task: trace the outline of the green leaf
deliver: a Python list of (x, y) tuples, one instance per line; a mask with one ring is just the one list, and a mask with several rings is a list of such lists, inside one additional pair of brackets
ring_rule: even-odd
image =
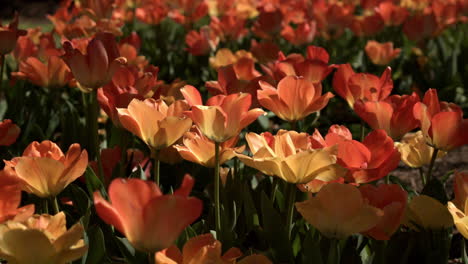
[(104, 235), (101, 229), (97, 226), (96, 226), (89, 229), (86, 233), (87, 242), (90, 250), (88, 250), (82, 260), (82, 264), (99, 264), (103, 263), (103, 260), (106, 254), (106, 249), (105, 244)]
[(88, 192), (89, 196), (92, 197), (94, 192), (97, 190), (99, 190), (103, 196), (103, 197), (107, 199), (108, 197), (107, 193), (101, 180), (99, 179), (90, 166), (88, 166), (85, 173), (86, 185)]
[(430, 181), (429, 181), (423, 189), (421, 193), (422, 194), (435, 198), (443, 204), (447, 204), (448, 200), (445, 190), (444, 186), (440, 180), (436, 178), (434, 178)]

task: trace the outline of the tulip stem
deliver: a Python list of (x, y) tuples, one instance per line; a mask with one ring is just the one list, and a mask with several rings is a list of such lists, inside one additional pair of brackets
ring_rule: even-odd
[(219, 146), (220, 144), (219, 142), (215, 142), (215, 173), (214, 177), (215, 177), (214, 181), (215, 211), (215, 227), (217, 238), (218, 239), (222, 238), (221, 237), (221, 224), (220, 203), (220, 177), (219, 173), (220, 169)]
[(148, 253), (148, 264), (154, 264), (155, 262), (155, 256), (154, 258), (155, 254), (153, 253)]
[(423, 186), (425, 186), (427, 182), (426, 178), (424, 174), (423, 169), (421, 166), (420, 168), (418, 168), (421, 179)]
[(5, 54), (1, 54), (0, 57), (0, 64), (1, 62), (0, 67), (0, 98), (2, 93), (3, 95), (3, 77), (5, 65)]
[(271, 201), (274, 205), (275, 200), (278, 187), (279, 183), (278, 185), (278, 179), (277, 177), (273, 177), (272, 186)]
[(294, 216), (294, 208), (296, 197), (296, 192), (297, 188), (295, 184), (289, 183), (287, 183), (286, 188), (288, 195), (288, 205), (286, 222), (286, 226), (287, 230), (288, 240), (292, 243), (291, 237), (293, 220)]
[(330, 242), (329, 251), (328, 253), (327, 264), (339, 264), (340, 262), (340, 251), (339, 240), (333, 238), (329, 240)]
[(154, 179), (157, 185), (159, 186), (160, 180), (160, 163), (159, 154), (159, 150), (155, 150), (153, 151), (154, 167)]
[(60, 211), (58, 202), (57, 197), (54, 197), (50, 200), (52, 200), (52, 204), (54, 212), (54, 214), (58, 214)]
[(360, 137), (360, 141), (363, 142), (365, 137), (365, 130), (366, 130), (364, 121), (362, 119), (361, 121), (361, 126)]
[(435, 147), (431, 158), (431, 159), (429, 167), (427, 174), (427, 180), (428, 182), (431, 181), (431, 180), (433, 169), (437, 155), (439, 150), (436, 148)]
[(43, 213), (45, 214), (49, 214), (48, 205), (48, 200), (46, 199), (42, 199), (43, 205), (42, 203), (43, 207)]
[(100, 153), (99, 140), (99, 131), (98, 120), (99, 112), (100, 108), (97, 99), (97, 89), (94, 89), (90, 94), (89, 103), (87, 107), (88, 109), (88, 115), (87, 120), (88, 131), (92, 134), (89, 140), (88, 152), (91, 161), (97, 158), (99, 172), (99, 176), (103, 180), (104, 175)]

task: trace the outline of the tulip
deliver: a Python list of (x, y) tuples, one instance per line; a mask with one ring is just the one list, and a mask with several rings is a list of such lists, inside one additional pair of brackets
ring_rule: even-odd
[(20, 128), (9, 119), (6, 119), (1, 122), (0, 123), (0, 146), (9, 146), (16, 142), (17, 139), (20, 133)]
[(188, 263), (193, 264), (216, 263), (221, 263), (226, 264), (230, 263), (247, 264), (253, 263), (262, 264), (268, 264), (273, 263), (264, 256), (260, 255), (252, 255), (244, 258), (240, 261), (235, 261), (243, 255), (241, 251), (237, 248), (231, 248), (221, 256), (222, 252), (221, 242), (215, 239), (212, 234), (203, 234), (192, 238), (185, 243), (182, 252), (174, 245), (166, 249), (155, 254), (155, 260), (156, 264), (181, 264)]
[[(28, 33), (24, 30), (22, 30), (18, 29), (19, 17), (18, 13), (15, 13), (15, 17), (14, 18), (8, 26), (9, 27), (4, 27), (0, 25), (0, 54), (2, 58), (7, 54), (14, 50), (15, 48), (18, 37), (26, 35)], [(2, 64), (3, 62), (3, 58), (1, 62)]]
[(451, 215), (447, 208), (442, 204), (438, 201), (431, 197), (424, 195), (420, 195), (413, 198), (409, 204), (407, 209), (403, 223), (410, 228), (416, 231), (430, 230), (434, 230), (452, 227), (454, 223)]
[(198, 56), (204, 55), (208, 54), (211, 50), (215, 50), (219, 42), (219, 38), (213, 30), (207, 26), (203, 26), (199, 32), (194, 30), (190, 31), (186, 36), (185, 41), (188, 47), (187, 51), (193, 55)]
[(403, 24), (409, 14), (408, 10), (406, 8), (393, 4), (395, 3), (389, 2), (381, 2), (377, 8), (376, 9), (376, 13), (378, 13), (382, 18), (387, 26), (392, 26), (390, 25), (397, 26)]
[[(400, 142), (395, 142), (397, 148), (401, 155), (401, 160), (407, 165), (413, 168), (421, 168), (422, 166), (430, 164), (432, 156), (434, 152), (434, 148), (426, 144), (422, 131), (419, 131), (415, 133), (408, 133), (402, 138)], [(444, 156), (447, 152), (441, 151), (437, 152), (437, 157), (440, 158)]]
[(465, 210), (465, 207), (466, 201), (468, 197), (468, 174), (467, 170), (462, 172), (455, 172), (454, 175), (454, 195), (455, 197), (453, 201), (452, 201), (455, 206), (461, 210)]
[(242, 129), (257, 119), (258, 116), (264, 114), (264, 111), (258, 108), (249, 110), (251, 103), (251, 98), (250, 94), (242, 93), (233, 94), (225, 96), (221, 95), (212, 97), (207, 101), (206, 106), (202, 105), (201, 95), (195, 87), (186, 85), (181, 91), (188, 103), (192, 106), (192, 110), (186, 112), (186, 115), (191, 118), (205, 136), (214, 141), (220, 143), (228, 140), (233, 137), (238, 135)]
[(222, 48), (217, 51), (214, 57), (210, 57), (209, 61), (212, 68), (217, 69), (220, 67), (227, 66), (231, 64), (235, 64), (238, 60), (242, 58), (246, 58), (253, 59), (253, 55), (249, 52), (244, 50), (239, 50), (234, 53), (229, 49), (225, 48)]
[(407, 200), (407, 194), (399, 185), (391, 184), (382, 184), (377, 187), (370, 185), (365, 185), (360, 187), (359, 190), (364, 198), (367, 199), (370, 205), (380, 209), (383, 211), (383, 215), (377, 225), (362, 233), (378, 240), (389, 240), (392, 235), (396, 232), (403, 219), (406, 208)]
[(366, 45), (365, 47), (365, 51), (368, 57), (369, 57), (373, 64), (379, 65), (383, 65), (383, 66), (387, 65), (394, 59), (400, 55), (401, 49), (394, 49), (393, 46), (393, 42), (380, 43), (376, 41), (369, 40)]
[(189, 130), (192, 124), (191, 119), (183, 117), (183, 112), (190, 107), (183, 101), (177, 101), (169, 106), (161, 99), (155, 100), (150, 98), (143, 101), (137, 99), (133, 99), (128, 106), (128, 108), (117, 108), (120, 122), (124, 127), (144, 141), (150, 148), (153, 152), (169, 146), (175, 143), (185, 132)]
[(34, 215), (23, 221), (8, 221), (0, 225), (0, 258), (7, 260), (8, 263), (35, 264), (64, 264), (78, 259), (84, 255), (88, 249), (88, 246), (84, 244), (84, 240), (79, 238), (83, 237), (84, 229), (80, 223), (76, 224), (67, 230), (65, 213), (61, 212), (53, 216), (51, 215)]
[(365, 73), (355, 73), (349, 64), (343, 64), (337, 67), (338, 69), (333, 78), (333, 87), (336, 93), (348, 102), (348, 104), (352, 109), (356, 101), (360, 99), (367, 101), (379, 101), (383, 100), (389, 96), (393, 88), (393, 82), (391, 78), (391, 68), (387, 67), (380, 78), (374, 75)]
[[(195, 131), (185, 132), (183, 139), (183, 145), (176, 145), (174, 146), (182, 157), (184, 159), (201, 165), (207, 167), (214, 168), (216, 164), (215, 163), (215, 143), (203, 135), (199, 130), (200, 129), (195, 129)], [(235, 148), (235, 146), (239, 138), (238, 137), (234, 137), (220, 144), (219, 156), (221, 165), (236, 156), (236, 152), (242, 152), (245, 147), (243, 146)]]
[(139, 250), (154, 253), (170, 246), (185, 228), (199, 217), (202, 211), (202, 201), (196, 198), (188, 196), (193, 186), (194, 181), (190, 176), (186, 175), (180, 188), (175, 191), (173, 195), (163, 195), (160, 189), (154, 182), (137, 179), (114, 179), (109, 187), (109, 197), (112, 203), (106, 201), (97, 190), (94, 194), (94, 202), (97, 213), (103, 221), (114, 226), (119, 232), (123, 233), (134, 247)]
[(448, 203), (447, 207), (453, 218), (454, 223), (458, 231), (462, 234), (465, 239), (468, 238), (468, 218), (466, 215), (467, 211), (468, 208), (464, 208), (463, 211), (457, 208), (452, 202), (448, 202)]
[(316, 228), (326, 237), (331, 238), (343, 239), (353, 234), (365, 231), (370, 229), (377, 225), (383, 216), (383, 211), (367, 203), (359, 191), (355, 186), (336, 183), (330, 183), (322, 188), (317, 195), (303, 202), (297, 202), (296, 207), (299, 212), (309, 224)]
[(319, 111), (324, 108), (333, 96), (330, 92), (322, 95), (322, 89), (321, 85), (315, 85), (302, 77), (288, 76), (279, 81), (277, 89), (265, 82), (259, 81), (261, 89), (257, 91), (258, 100), (262, 106), (272, 111), (280, 118), (289, 122), (295, 122), (303, 119), (312, 113)]
[(88, 164), (88, 155), (86, 150), (81, 151), (80, 144), (72, 144), (65, 155), (56, 144), (47, 140), (40, 143), (35, 141), (30, 144), (23, 152), (23, 156), (14, 158), (10, 161), (5, 161), (6, 165), (14, 169), (20, 183), (22, 189), (27, 192), (34, 194), (42, 198), (55, 197), (72, 182), (82, 175), (85, 171)]
[(310, 43), (312, 42), (315, 36), (316, 32), (316, 22), (314, 21), (308, 22), (310, 23), (305, 22), (298, 25), (296, 29), (294, 29), (289, 25), (284, 26), (281, 32), (282, 37), (294, 45), (301, 45), (305, 44)]
[(425, 94), (423, 101), (415, 104), (413, 109), (415, 118), (420, 121), (422, 131), (427, 143), (437, 149), (449, 151), (462, 145), (468, 144), (468, 133), (465, 132), (468, 130), (468, 119), (463, 119), (463, 113), (459, 106), (453, 104), (449, 104), (445, 102), (439, 102), (436, 89), (429, 89)]
[(21, 188), (11, 168), (6, 168), (0, 171), (0, 223), (13, 219), (17, 220), (22, 219), (26, 219), (34, 214), (34, 205), (28, 205), (21, 208), (18, 208), (21, 202)]
[(254, 133), (247, 134), (246, 139), (253, 157), (251, 157), (241, 154), (237, 154), (238, 158), (248, 166), (256, 169), (267, 175), (278, 177), (290, 183), (299, 184), (307, 183), (316, 178), (319, 178), (324, 181), (332, 181), (344, 175), (344, 170), (336, 162), (336, 148), (312, 149), (308, 142), (308, 135), (305, 133), (298, 133), (294, 131), (288, 131), (280, 130), (275, 137), (268, 133), (263, 133), (259, 135)]
[(68, 67), (63, 60), (56, 56), (52, 56), (47, 59), (47, 65), (35, 57), (29, 57), (24, 61), (20, 61), (19, 72), (11, 74), (22, 79), (28, 79), (32, 83), (38, 86), (52, 88), (58, 88), (66, 86), (72, 78), (71, 72)]
[(102, 86), (110, 82), (116, 70), (122, 65), (126, 63), (126, 59), (122, 57), (119, 57), (119, 51), (113, 34), (109, 33), (98, 33), (93, 40), (89, 42), (86, 49), (87, 53), (83, 54), (80, 50), (74, 48), (71, 42), (67, 41), (62, 45), (65, 51), (63, 59), (71, 70), (75, 78), (80, 83), (82, 90), (89, 92)]
[(374, 130), (381, 129), (385, 130), (389, 136), (396, 140), (401, 138), (406, 133), (418, 127), (419, 123), (413, 116), (413, 108), (416, 103), (419, 102), (419, 98), (415, 92), (411, 95), (405, 95), (401, 96), (397, 95), (392, 95), (381, 101), (369, 101), (357, 100), (354, 105), (355, 112)]

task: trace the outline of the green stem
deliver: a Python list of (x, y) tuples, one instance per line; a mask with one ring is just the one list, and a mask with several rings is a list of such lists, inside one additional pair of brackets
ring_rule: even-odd
[(155, 262), (155, 256), (154, 258), (155, 254), (153, 253), (148, 253), (148, 264), (154, 264)]
[(365, 137), (365, 130), (366, 130), (364, 121), (362, 119), (361, 122), (360, 140), (361, 139), (360, 141), (363, 142)]
[(0, 69), (0, 96), (3, 92), (3, 79), (5, 64), (5, 54), (1, 54), (0, 57), (0, 64), (1, 62)]
[(101, 157), (100, 154), (98, 124), (98, 117), (100, 108), (97, 99), (97, 89), (94, 89), (89, 95), (89, 103), (87, 107), (88, 111), (88, 117), (87, 121), (88, 131), (93, 134), (89, 137), (88, 148), (88, 152), (90, 160), (97, 158), (98, 166), (99, 170), (99, 174), (102, 180), (104, 176)]
[(153, 153), (154, 166), (153, 171), (154, 180), (159, 187), (160, 179), (160, 163), (159, 154), (159, 150), (154, 150)]
[(320, 117), (320, 111), (318, 111), (317, 110), (316, 115), (314, 119), (311, 124), (312, 129), (318, 121)]
[(221, 223), (220, 202), (220, 174), (219, 176), (220, 166), (219, 147), (220, 143), (216, 142), (215, 143), (215, 167), (214, 184), (215, 212), (215, 223), (217, 239), (220, 239), (222, 230), (221, 229)]
[(374, 240), (372, 242), (372, 248), (374, 252), (374, 259), (373, 263), (380, 264), (385, 264), (386, 262), (386, 249), (387, 245), (386, 241)]
[(429, 167), (427, 174), (427, 180), (428, 182), (431, 181), (433, 169), (437, 155), (439, 150), (436, 148), (435, 147), (431, 158), (431, 159)]
[(294, 208), (296, 197), (296, 192), (297, 188), (295, 184), (289, 183), (287, 183), (286, 188), (288, 192), (288, 205), (286, 222), (286, 226), (287, 230), (288, 240), (291, 241), (292, 226), (293, 222), (294, 214)]
[(43, 213), (45, 214), (49, 214), (48, 203), (48, 199), (44, 198), (43, 200), (42, 198), (42, 203), (43, 203), (42, 205), (43, 209)]
[(421, 166), (419, 169), (418, 167), (420, 177), (422, 182), (423, 186), (425, 186), (427, 182), (427, 180), (424, 174), (423, 168)]
[(327, 261), (327, 264), (339, 264), (340, 262), (341, 257), (339, 245), (339, 240), (337, 239), (332, 238), (331, 240), (330, 238), (330, 243)]
[(296, 131), (297, 127), (297, 121), (292, 121), (291, 120), (290, 125), (292, 131)]
[(466, 250), (466, 242), (464, 237), (461, 237), (461, 259), (463, 264), (468, 264), (467, 262), (468, 258)]
[(58, 202), (57, 197), (54, 197), (50, 200), (52, 200), (53, 210), (54, 210), (54, 214), (58, 214), (60, 211)]
[(279, 185), (278, 183), (279, 179), (277, 177), (273, 177), (272, 187), (271, 198), (272, 203), (276, 202), (275, 201), (277, 190)]

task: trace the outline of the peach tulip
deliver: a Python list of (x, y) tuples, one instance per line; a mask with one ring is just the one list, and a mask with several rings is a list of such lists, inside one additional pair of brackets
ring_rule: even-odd
[(239, 93), (227, 95), (218, 95), (210, 98), (206, 103), (206, 105), (202, 105), (202, 100), (199, 91), (193, 86), (186, 85), (181, 91), (186, 100), (192, 107), (191, 111), (186, 111), (186, 115), (191, 118), (205, 136), (214, 141), (220, 143), (228, 140), (233, 137), (237, 136), (243, 128), (256, 120), (258, 116), (264, 114), (264, 111), (258, 108), (249, 110), (251, 103), (251, 94)]
[(13, 219), (17, 220), (20, 219), (25, 219), (33, 215), (35, 209), (33, 204), (18, 208), (21, 202), (21, 188), (16, 177), (15, 178), (14, 171), (8, 167), (0, 171), (0, 224), (8, 220)]
[(4, 56), (4, 55), (9, 53), (14, 50), (17, 42), (18, 37), (26, 35), (28, 33), (24, 30), (22, 30), (18, 29), (19, 17), (18, 13), (15, 13), (15, 15), (13, 19), (7, 27), (2, 26), (0, 22), (0, 55)]
[(427, 143), (437, 149), (449, 151), (462, 145), (468, 144), (468, 119), (463, 119), (463, 113), (460, 107), (456, 105), (438, 101), (437, 90), (433, 89), (429, 89), (425, 94), (422, 102), (415, 104), (414, 109), (414, 115), (416, 119), (420, 121), (422, 131)]
[(350, 64), (341, 64), (333, 77), (333, 88), (338, 95), (347, 101), (349, 106), (353, 109), (355, 103), (358, 99), (362, 99), (366, 101), (381, 101), (389, 96), (393, 88), (393, 82), (391, 78), (391, 68), (389, 67), (385, 70), (380, 78), (374, 75), (365, 73), (355, 73)]
[(400, 55), (401, 49), (394, 49), (393, 46), (393, 42), (380, 43), (376, 41), (370, 40), (366, 43), (365, 49), (366, 55), (369, 57), (373, 64), (379, 65), (383, 65), (383, 66), (387, 65), (394, 59)]
[(416, 93), (413, 92), (411, 95), (392, 95), (383, 100), (377, 101), (371, 101), (357, 100), (354, 105), (354, 110), (357, 114), (360, 117), (374, 130), (381, 129), (385, 130), (389, 136), (396, 140), (399, 139), (408, 132), (418, 127), (419, 123), (413, 116), (413, 108), (416, 103), (420, 101)]
[(114, 34), (108, 33), (98, 33), (88, 44), (86, 49), (87, 53), (83, 54), (79, 49), (74, 48), (71, 42), (67, 41), (62, 45), (65, 51), (63, 59), (71, 70), (75, 78), (80, 84), (82, 89), (89, 92), (102, 86), (110, 82), (116, 70), (122, 65), (126, 63), (126, 58), (120, 57)]
[(47, 63), (41, 62), (38, 58), (34, 57), (30, 57), (25, 60), (20, 62), (19, 68), (19, 72), (13, 73), (13, 76), (23, 79), (27, 79), (32, 83), (38, 86), (52, 88), (58, 88), (66, 86), (72, 78), (70, 70), (63, 60), (56, 56), (52, 56), (48, 58)]
[(114, 179), (109, 187), (109, 196), (111, 203), (105, 200), (97, 190), (94, 194), (94, 201), (97, 213), (103, 221), (114, 226), (119, 231), (124, 234), (132, 245), (139, 250), (154, 253), (170, 246), (185, 228), (199, 217), (202, 211), (202, 201), (196, 198), (188, 196), (193, 186), (194, 181), (190, 176), (186, 175), (180, 188), (170, 195), (163, 195), (160, 189), (154, 182), (137, 179)]
[(140, 138), (150, 147), (152, 151), (159, 150), (172, 145), (187, 131), (189, 130), (192, 124), (192, 120), (183, 116), (184, 111), (190, 109), (186, 102), (179, 100), (168, 106), (162, 99), (155, 100), (150, 98), (143, 101), (137, 99), (133, 99), (128, 106), (128, 108), (117, 108), (120, 122), (125, 128)]
[(267, 132), (259, 135), (254, 133), (249, 133), (246, 137), (250, 150), (253, 154), (253, 158), (242, 154), (237, 154), (238, 158), (248, 166), (256, 169), (267, 175), (278, 177), (288, 182), (297, 184), (306, 183), (316, 178), (326, 181), (332, 181), (344, 175), (344, 169), (336, 163), (336, 148), (313, 149), (308, 143), (308, 134), (291, 131), (281, 130), (274, 136)]
[(312, 113), (319, 111), (327, 105), (329, 99), (333, 97), (332, 93), (328, 92), (322, 96), (322, 89), (321, 85), (315, 85), (311, 82), (301, 77), (293, 76), (286, 76), (278, 84), (277, 88), (275, 88), (266, 82), (260, 81), (261, 90), (257, 91), (258, 100), (262, 106), (272, 111), (280, 118), (289, 122), (295, 122), (303, 119)]
[(78, 259), (84, 255), (88, 249), (88, 247), (81, 238), (84, 232), (84, 228), (80, 223), (76, 224), (67, 230), (65, 213), (61, 212), (53, 216), (51, 215), (34, 215), (23, 221), (8, 221), (0, 225), (0, 258), (7, 260), (8, 263), (35, 264), (65, 264)]
[[(206, 167), (215, 168), (215, 143), (203, 135), (199, 130), (195, 128), (195, 131), (186, 132), (182, 140), (183, 144), (174, 146), (183, 159), (196, 163)], [(234, 137), (220, 144), (219, 154), (220, 164), (224, 163), (236, 156), (236, 152), (242, 152), (245, 147), (243, 146), (235, 148), (236, 143), (239, 139), (238, 137)]]
[(396, 232), (402, 221), (405, 213), (407, 201), (407, 193), (399, 185), (391, 184), (383, 184), (376, 187), (369, 184), (360, 187), (359, 190), (364, 198), (368, 200), (369, 204), (383, 210), (383, 215), (377, 225), (362, 233), (378, 240), (389, 240), (392, 235)]
[(252, 255), (244, 258), (239, 262), (236, 260), (244, 254), (237, 248), (231, 248), (222, 255), (222, 248), (221, 242), (215, 239), (211, 233), (196, 236), (187, 241), (183, 247), (182, 252), (174, 245), (166, 249), (155, 254), (155, 264), (203, 264), (208, 263), (231, 264), (239, 263), (240, 264), (268, 264), (273, 263), (264, 256), (260, 255)]
[(6, 119), (1, 122), (0, 123), (0, 146), (9, 146), (16, 142), (17, 139), (20, 133), (21, 129), (9, 119)]
[[(401, 160), (407, 165), (413, 168), (419, 168), (425, 165), (429, 165), (434, 151), (434, 148), (426, 144), (422, 131), (419, 131), (415, 133), (408, 133), (402, 138), (400, 142), (395, 142), (395, 145), (401, 155)], [(442, 157), (447, 153), (444, 151), (439, 151), (437, 154), (437, 159)]]
[(362, 232), (370, 229), (376, 226), (379, 222), (384, 214), (382, 210), (371, 205), (366, 202), (362, 195), (356, 187), (351, 185), (336, 183), (330, 183), (322, 188), (317, 195), (303, 202), (297, 202), (296, 207), (299, 212), (307, 222), (320, 231), (325, 237), (332, 238), (343, 239), (353, 234)]
[(32, 142), (24, 151), (22, 157), (17, 157), (9, 161), (5, 161), (7, 167), (13, 168), (19, 180), (21, 186), (24, 191), (34, 194), (42, 198), (55, 197), (72, 182), (82, 175), (85, 171), (88, 164), (88, 155), (86, 150), (82, 151), (79, 144), (72, 144), (65, 155), (56, 144), (47, 140), (40, 142)]

